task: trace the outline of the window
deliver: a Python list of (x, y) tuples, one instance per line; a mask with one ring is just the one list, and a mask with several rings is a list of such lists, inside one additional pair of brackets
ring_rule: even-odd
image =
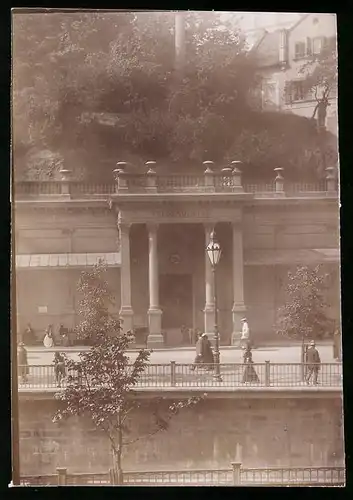
[(323, 49), (325, 48), (327, 41), (326, 37), (317, 37), (312, 40), (312, 54), (316, 55), (320, 54)]
[(308, 37), (307, 36), (306, 49), (306, 54), (309, 56), (313, 55), (312, 54), (312, 39)]
[(304, 82), (299, 80), (298, 81), (286, 82), (285, 87), (285, 104), (291, 104), (292, 102), (304, 100), (307, 97), (305, 91), (304, 86)]
[(292, 83), (292, 97), (293, 101), (299, 101), (304, 99), (305, 95), (303, 83), (302, 81), (295, 81), (293, 82)]
[(295, 58), (301, 58), (305, 57), (305, 54), (306, 46), (305, 42), (297, 42), (295, 45)]

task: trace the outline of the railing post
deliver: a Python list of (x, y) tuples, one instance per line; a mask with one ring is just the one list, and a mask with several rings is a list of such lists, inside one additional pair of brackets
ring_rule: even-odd
[(270, 362), (269, 360), (265, 360), (265, 386), (270, 386)]
[(150, 192), (157, 192), (157, 180), (155, 167), (157, 162), (153, 161), (147, 161), (145, 164), (148, 169), (146, 173), (147, 177), (146, 191)]
[(175, 386), (176, 384), (176, 363), (175, 361), (171, 361), (171, 386)]
[(63, 195), (70, 196), (70, 184), (71, 170), (65, 169), (61, 169), (59, 173), (61, 174), (61, 195)]
[(278, 167), (273, 170), (277, 173), (275, 180), (275, 191), (277, 196), (284, 196), (284, 178), (282, 174), (283, 172), (283, 168), (279, 167)]
[(213, 169), (214, 163), (213, 161), (204, 161), (203, 164), (205, 168), (204, 174), (205, 176), (205, 189), (208, 191), (213, 191), (215, 186)]
[(58, 486), (66, 486), (67, 484), (67, 468), (63, 468), (57, 467), (58, 481)]
[(331, 193), (336, 192), (336, 182), (334, 174), (334, 168), (332, 167), (328, 167), (325, 169), (327, 173), (326, 178), (326, 191)]
[(237, 486), (241, 484), (241, 463), (239, 462), (232, 462), (231, 465), (232, 465), (233, 479), (233, 485)]
[(126, 191), (128, 190), (128, 186), (127, 181), (125, 174), (126, 174), (125, 170), (127, 163), (122, 161), (116, 163), (116, 169), (113, 170), (114, 179), (115, 181), (115, 192), (117, 193), (122, 191)]
[(238, 191), (243, 191), (242, 181), (241, 176), (242, 173), (239, 167), (243, 164), (242, 163), (241, 161), (232, 161), (231, 164), (232, 168), (233, 184), (233, 190)]

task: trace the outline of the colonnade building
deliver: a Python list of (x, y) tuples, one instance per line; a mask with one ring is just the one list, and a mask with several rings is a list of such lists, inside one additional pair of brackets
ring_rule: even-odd
[(157, 175), (153, 162), (147, 162), (145, 173), (131, 174), (121, 161), (114, 173), (115, 179), (109, 184), (91, 184), (72, 180), (69, 170), (61, 170), (62, 181), (15, 183), (15, 210), (14, 225), (16, 272), (17, 328), (21, 333), (29, 322), (36, 333), (43, 335), (47, 324), (60, 325), (73, 329), (79, 321), (77, 284), (81, 271), (103, 258), (108, 267), (108, 281), (115, 298), (114, 312), (123, 319), (124, 329), (145, 329), (150, 346), (177, 346), (182, 343), (181, 326), (198, 329), (212, 335), (215, 316), (212, 270), (205, 250), (214, 229), (223, 252), (217, 270), (218, 318), (221, 345), (239, 342), (242, 316), (247, 316), (253, 339), (259, 343), (275, 338), (274, 326), (279, 307), (283, 301), (283, 292), (288, 271), (298, 265), (324, 264), (331, 277), (328, 301), (332, 318), (338, 320), (340, 315), (339, 290), (339, 209), (336, 179), (332, 168), (327, 168), (327, 178), (315, 184), (286, 182), (282, 169), (277, 169), (269, 183), (249, 184), (243, 182), (238, 161), (216, 173), (212, 162), (205, 162), (205, 173)]

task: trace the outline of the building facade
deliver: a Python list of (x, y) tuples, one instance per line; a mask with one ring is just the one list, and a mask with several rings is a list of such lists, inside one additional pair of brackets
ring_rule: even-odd
[[(257, 94), (257, 105), (264, 109), (285, 111), (309, 118), (313, 116), (317, 101), (313, 92), (306, 92), (303, 85), (304, 75), (300, 71), (304, 64), (314, 56), (319, 55), (324, 46), (331, 41), (336, 40), (337, 34), (336, 18), (334, 14), (318, 14), (312, 13), (303, 15), (289, 28), (259, 32), (257, 40), (253, 47), (259, 62), (258, 72), (261, 77), (261, 82)], [(337, 136), (337, 89), (333, 88), (329, 95), (329, 105), (327, 109), (326, 126), (327, 130)]]
[(241, 319), (246, 314), (254, 339), (259, 342), (274, 338), (274, 325), (278, 309), (283, 300), (283, 290), (288, 270), (298, 265), (323, 263), (332, 278), (329, 301), (331, 317), (339, 322), (339, 212), (336, 182), (330, 168), (326, 180), (316, 185), (286, 183), (281, 173), (266, 185), (243, 185), (240, 172), (235, 164), (216, 175), (210, 161), (203, 175), (159, 175), (151, 168), (144, 174), (129, 174), (121, 168), (116, 173), (115, 181), (108, 185), (91, 185), (70, 181), (65, 170), (61, 182), (22, 182), (15, 185), (15, 221), (17, 320), (17, 331), (22, 332), (29, 321), (40, 337), (49, 323), (74, 328), (79, 321), (77, 284), (81, 271), (102, 258), (108, 265), (108, 281), (116, 300), (112, 311), (124, 319), (124, 329), (145, 328), (151, 346), (181, 345), (181, 325), (197, 328), (212, 335), (215, 316), (212, 270), (205, 249), (214, 228), (223, 251), (217, 272), (219, 330), (222, 344), (236, 343), (240, 339)]

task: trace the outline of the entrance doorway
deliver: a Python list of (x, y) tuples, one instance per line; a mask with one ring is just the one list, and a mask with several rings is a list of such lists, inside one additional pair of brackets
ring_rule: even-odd
[(192, 274), (166, 274), (160, 276), (160, 304), (163, 312), (162, 321), (162, 328), (166, 336), (165, 341), (167, 345), (187, 345), (188, 341), (182, 337), (181, 328), (183, 324), (188, 328), (192, 328), (193, 322), (193, 299)]

